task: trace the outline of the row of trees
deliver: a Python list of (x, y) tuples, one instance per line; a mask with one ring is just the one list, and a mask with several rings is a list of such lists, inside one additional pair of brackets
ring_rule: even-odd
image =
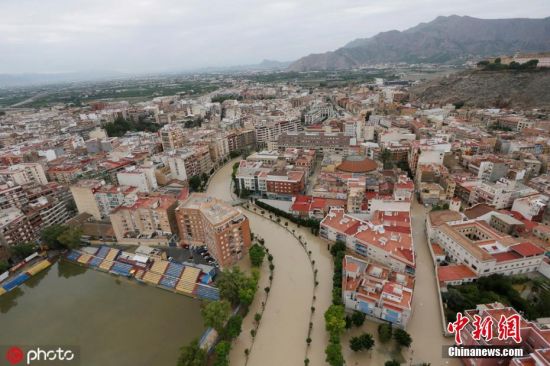
[(529, 70), (536, 69), (538, 65), (539, 59), (532, 59), (524, 63), (520, 63), (513, 61), (508, 64), (503, 64), (501, 58), (497, 58), (492, 62), (488, 61), (490, 60), (485, 60), (478, 62), (477, 66), (483, 68), (483, 70), (493, 71), (500, 70)]
[(277, 216), (282, 217), (300, 226), (303, 226), (311, 228), (311, 232), (315, 235), (317, 235), (319, 231), (320, 227), (320, 220), (309, 218), (305, 218), (297, 217), (287, 212), (283, 211), (265, 203), (257, 199), (256, 198), (255, 203), (257, 206), (273, 213)]
[(344, 364), (344, 360), (341, 347), (340, 338), (346, 327), (345, 310), (343, 305), (336, 305), (332, 304), (324, 314), (326, 331), (329, 333), (329, 344), (325, 350), (326, 360), (327, 363), (332, 366), (341, 366)]

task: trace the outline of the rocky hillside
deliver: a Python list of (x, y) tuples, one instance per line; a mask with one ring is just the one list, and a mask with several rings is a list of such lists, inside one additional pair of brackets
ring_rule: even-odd
[(550, 51), (550, 17), (542, 19), (481, 19), (465, 16), (439, 17), (428, 23), (423, 23), (402, 32), (394, 30), (377, 34), (373, 37), (354, 40), (336, 51), (310, 55), (296, 61), (288, 67), (294, 71), (347, 69), (367, 64), (400, 62), (413, 63), (451, 63), (462, 62), (467, 59), (495, 55), (512, 54), (519, 51), (526, 52)]
[(529, 71), (514, 71), (510, 70), (500, 71), (466, 71), (450, 75), (444, 78), (430, 81), (411, 88), (411, 100), (416, 100), (425, 103), (442, 104), (464, 102), (466, 106), (485, 108), (493, 107), (527, 109), (537, 108), (550, 110), (550, 69), (545, 69)]

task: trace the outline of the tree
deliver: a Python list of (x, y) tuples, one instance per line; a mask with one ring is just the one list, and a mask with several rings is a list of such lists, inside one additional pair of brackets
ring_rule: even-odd
[(362, 350), (362, 343), (359, 337), (354, 337), (350, 339), (350, 349), (354, 351), (355, 352)]
[(58, 237), (65, 231), (65, 227), (61, 225), (56, 224), (45, 228), (42, 230), (41, 237), (42, 241), (51, 249), (58, 249), (62, 247), (61, 243), (59, 242)]
[(366, 317), (366, 314), (363, 313), (358, 311), (356, 311), (352, 314), (351, 319), (352, 321), (355, 326), (358, 327), (362, 325), (363, 325), (364, 322)]
[(233, 315), (227, 322), (224, 332), (224, 336), (229, 340), (236, 339), (234, 338), (238, 337), (242, 330), (242, 324), (243, 318), (239, 315)]
[(392, 329), (391, 324), (385, 323), (383, 323), (378, 326), (378, 331), (379, 339), (382, 343), (386, 343), (391, 340), (392, 336)]
[(345, 252), (346, 248), (346, 246), (345, 242), (337, 240), (332, 246), (331, 245), (330, 251), (333, 256), (335, 256), (339, 253), (341, 252)]
[(400, 363), (398, 361), (394, 360), (389, 360), (391, 361), (386, 361), (384, 365), (385, 366), (400, 366)]
[(375, 342), (372, 335), (368, 333), (363, 333), (359, 338), (361, 343), (362, 349), (367, 350), (371, 350), (374, 346)]
[(371, 334), (367, 333), (364, 333), (359, 336), (355, 337), (353, 337), (350, 341), (350, 348), (355, 352), (357, 352), (363, 350), (369, 350), (373, 348), (375, 343), (373, 338)]
[(331, 305), (324, 314), (326, 330), (332, 335), (339, 337), (345, 329), (346, 322), (345, 319), (345, 311), (343, 305)]
[(207, 326), (214, 328), (220, 335), (224, 328), (225, 323), (229, 318), (231, 314), (231, 307), (230, 303), (224, 300), (208, 302), (207, 305), (203, 307), (201, 311), (204, 322)]
[(339, 343), (336, 343), (330, 342), (325, 351), (326, 357), (326, 362), (330, 364), (332, 366), (342, 366), (344, 363), (344, 359), (341, 351), (341, 347)]
[(82, 229), (78, 227), (66, 227), (64, 231), (57, 238), (61, 246), (67, 249), (71, 249), (76, 248), (80, 246), (82, 233)]
[(251, 246), (249, 250), (249, 254), (250, 260), (253, 266), (257, 267), (261, 266), (262, 263), (265, 256), (265, 252), (264, 248), (259, 245), (255, 244)]
[(382, 161), (384, 169), (390, 168), (391, 166), (391, 161), (390, 163), (391, 156), (391, 152), (387, 149), (383, 149), (380, 155), (380, 160)]
[(257, 271), (253, 271), (252, 277), (248, 276), (237, 267), (231, 267), (233, 268), (223, 270), (218, 276), (217, 284), (220, 291), (220, 296), (235, 306), (241, 303), (248, 306), (252, 301), (256, 292), (259, 275)]
[(399, 346), (410, 347), (412, 340), (411, 336), (404, 330), (399, 328), (398, 328), (393, 331), (393, 336)]
[(178, 359), (178, 366), (203, 366), (206, 358), (206, 351), (200, 348), (198, 340), (194, 339), (189, 345), (182, 347), (180, 351), (180, 355)]
[(226, 341), (222, 341), (216, 345), (215, 350), (216, 357), (215, 359), (214, 366), (229, 366), (229, 355), (231, 348), (231, 344)]
[(10, 267), (7, 261), (3, 260), (0, 260), (0, 274), (1, 274), (8, 270)]
[(10, 254), (15, 257), (22, 259), (23, 259), (35, 252), (35, 244), (33, 243), (22, 243), (14, 246), (10, 247)]
[(202, 181), (200, 177), (201, 176), (196, 175), (194, 176), (192, 176), (189, 180), (189, 185), (192, 191), (198, 191), (201, 185)]

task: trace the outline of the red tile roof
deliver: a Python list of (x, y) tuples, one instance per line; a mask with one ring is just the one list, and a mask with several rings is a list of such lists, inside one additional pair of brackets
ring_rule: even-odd
[(448, 282), (467, 279), (478, 277), (469, 267), (463, 264), (459, 264), (457, 265), (439, 266), (437, 269), (438, 277), (440, 282)]
[(524, 242), (519, 244), (518, 244), (511, 247), (510, 249), (525, 257), (533, 256), (538, 255), (544, 254), (544, 250), (533, 244), (529, 242)]

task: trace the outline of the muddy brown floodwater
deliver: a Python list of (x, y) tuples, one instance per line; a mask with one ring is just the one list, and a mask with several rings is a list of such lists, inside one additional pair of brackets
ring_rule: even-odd
[[(306, 254), (296, 238), (284, 228), (259, 213), (259, 208), (256, 213), (241, 209), (250, 219), (251, 230), (265, 239), (266, 245), (274, 257), (275, 271), (274, 280), (261, 323), (253, 347), (250, 333), (253, 323), (253, 314), (244, 319), (242, 335), (237, 339), (231, 353), (231, 364), (238, 366), (246, 364), (245, 349), (250, 349), (248, 365), (257, 366), (303, 365), (305, 357), (310, 358), (310, 365), (326, 365), (324, 352), (328, 339), (324, 326), (323, 314), (331, 302), (333, 265), (331, 256), (327, 249), (327, 242), (311, 234), (307, 228), (298, 228), (295, 224), (289, 223), (288, 229), (304, 239), (318, 270), (318, 287), (314, 287), (313, 272)], [(413, 315), (407, 329), (413, 338), (413, 344), (410, 351), (404, 351), (401, 360), (407, 364), (427, 362), (433, 365), (460, 365), (456, 360), (442, 359), (441, 354), (442, 346), (452, 341), (442, 336), (434, 272), (424, 232), (425, 209), (416, 202), (413, 206), (413, 233), (417, 255), (417, 275), (413, 306)], [(342, 346), (347, 365), (380, 365), (396, 356), (395, 347), (377, 344), (374, 350), (368, 353), (354, 353), (349, 350), (348, 341), (351, 336), (364, 331), (376, 334), (377, 322), (367, 321), (361, 329), (354, 329), (343, 337)], [(212, 178), (207, 193), (212, 196), (231, 202), (231, 171), (236, 159), (222, 167)], [(306, 342), (313, 293), (316, 296), (311, 345), (307, 350)], [(262, 292), (251, 306), (250, 314), (259, 313), (264, 297)], [(259, 294), (265, 285), (268, 272), (264, 263)]]

